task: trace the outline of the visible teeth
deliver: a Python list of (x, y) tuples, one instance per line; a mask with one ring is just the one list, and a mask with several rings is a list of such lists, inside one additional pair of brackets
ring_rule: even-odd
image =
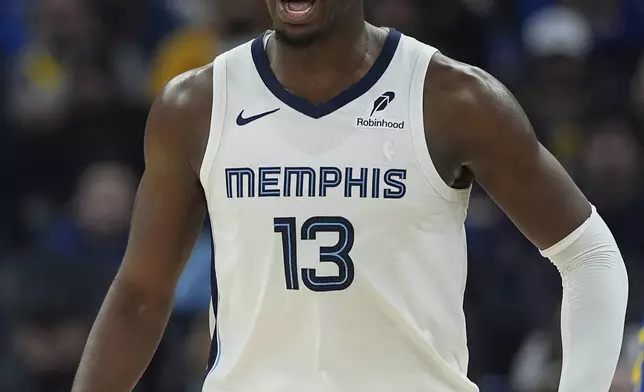
[(288, 11), (297, 12), (305, 12), (309, 10), (313, 5), (313, 1), (307, 0), (289, 0), (286, 5), (286, 7)]

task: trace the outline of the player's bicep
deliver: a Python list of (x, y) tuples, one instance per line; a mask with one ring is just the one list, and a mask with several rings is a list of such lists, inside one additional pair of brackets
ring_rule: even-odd
[(590, 205), (580, 190), (552, 154), (539, 143), (523, 110), (504, 86), (489, 75), (481, 74), (473, 92), (474, 105), (467, 110), (475, 127), (470, 132), (471, 137), (468, 142), (468, 164), (476, 179), (496, 203), (501, 207), (520, 230), (537, 246), (542, 249), (552, 246), (580, 226), (590, 215)]
[[(528, 239), (541, 249), (545, 249), (553, 245), (580, 226), (590, 215), (590, 207), (586, 199), (556, 159), (538, 142), (516, 140), (517, 152), (498, 151), (472, 162), (472, 169), (479, 183), (496, 203), (501, 207)], [(532, 146), (519, 146), (518, 143), (535, 144)], [(522, 149), (525, 154), (519, 154)]]
[(173, 188), (167, 184), (161, 184), (146, 173), (141, 182), (133, 215), (128, 245), (122, 271), (139, 283), (149, 285), (151, 289), (172, 289), (169, 285), (176, 283), (199, 234), (205, 214), (200, 190), (193, 186), (182, 188)]
[(141, 181), (137, 195), (131, 225), (129, 241), (124, 260), (119, 276), (139, 285), (140, 289), (168, 291), (173, 290), (200, 232), (205, 214), (205, 204), (199, 180), (190, 164), (188, 143), (184, 140), (186, 123), (181, 121), (182, 116), (181, 109), (160, 99), (154, 105), (150, 113), (146, 129), (145, 148), (146, 169)]

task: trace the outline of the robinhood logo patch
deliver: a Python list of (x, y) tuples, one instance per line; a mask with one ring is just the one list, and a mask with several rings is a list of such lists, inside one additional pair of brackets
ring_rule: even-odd
[(385, 93), (377, 99), (374, 103), (373, 109), (370, 115), (370, 118), (373, 117), (374, 113), (382, 111), (384, 111), (390, 103), (394, 101), (396, 94), (392, 91), (390, 91)]
[(372, 111), (369, 118), (357, 118), (356, 124), (358, 127), (377, 128), (400, 129), (404, 129), (405, 125), (404, 121), (399, 122), (378, 118), (374, 118), (379, 112), (383, 112), (396, 97), (395, 93), (392, 91), (388, 91), (375, 100)]

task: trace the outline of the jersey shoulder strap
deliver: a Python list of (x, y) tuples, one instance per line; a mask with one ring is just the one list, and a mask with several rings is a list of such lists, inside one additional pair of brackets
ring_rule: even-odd
[(442, 198), (447, 201), (457, 203), (465, 203), (469, 198), (470, 188), (462, 189), (456, 189), (448, 185), (441, 177), (436, 168), (430, 155), (425, 135), (424, 98), (425, 87), (426, 83), (432, 83), (431, 76), (428, 71), (429, 64), (434, 56), (439, 53), (438, 49), (420, 42), (412, 38), (407, 38), (407, 44), (415, 46), (417, 56), (411, 78), (410, 114), (411, 134), (418, 164), (427, 180), (436, 193)]
[(223, 53), (216, 58), (213, 63), (213, 99), (211, 113), (211, 120), (206, 147), (200, 170), (200, 179), (205, 192), (206, 199), (209, 200), (209, 189), (210, 175), (217, 151), (222, 137), (227, 97), (227, 57), (228, 53)]

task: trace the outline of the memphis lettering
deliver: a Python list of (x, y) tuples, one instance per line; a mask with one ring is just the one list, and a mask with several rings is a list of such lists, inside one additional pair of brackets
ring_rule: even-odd
[(263, 197), (323, 197), (332, 196), (368, 198), (400, 199), (405, 196), (407, 171), (403, 169), (357, 168), (349, 167), (345, 168), (329, 167), (312, 168), (308, 167), (260, 167), (256, 169), (246, 168), (225, 168), (226, 193), (228, 198)]

